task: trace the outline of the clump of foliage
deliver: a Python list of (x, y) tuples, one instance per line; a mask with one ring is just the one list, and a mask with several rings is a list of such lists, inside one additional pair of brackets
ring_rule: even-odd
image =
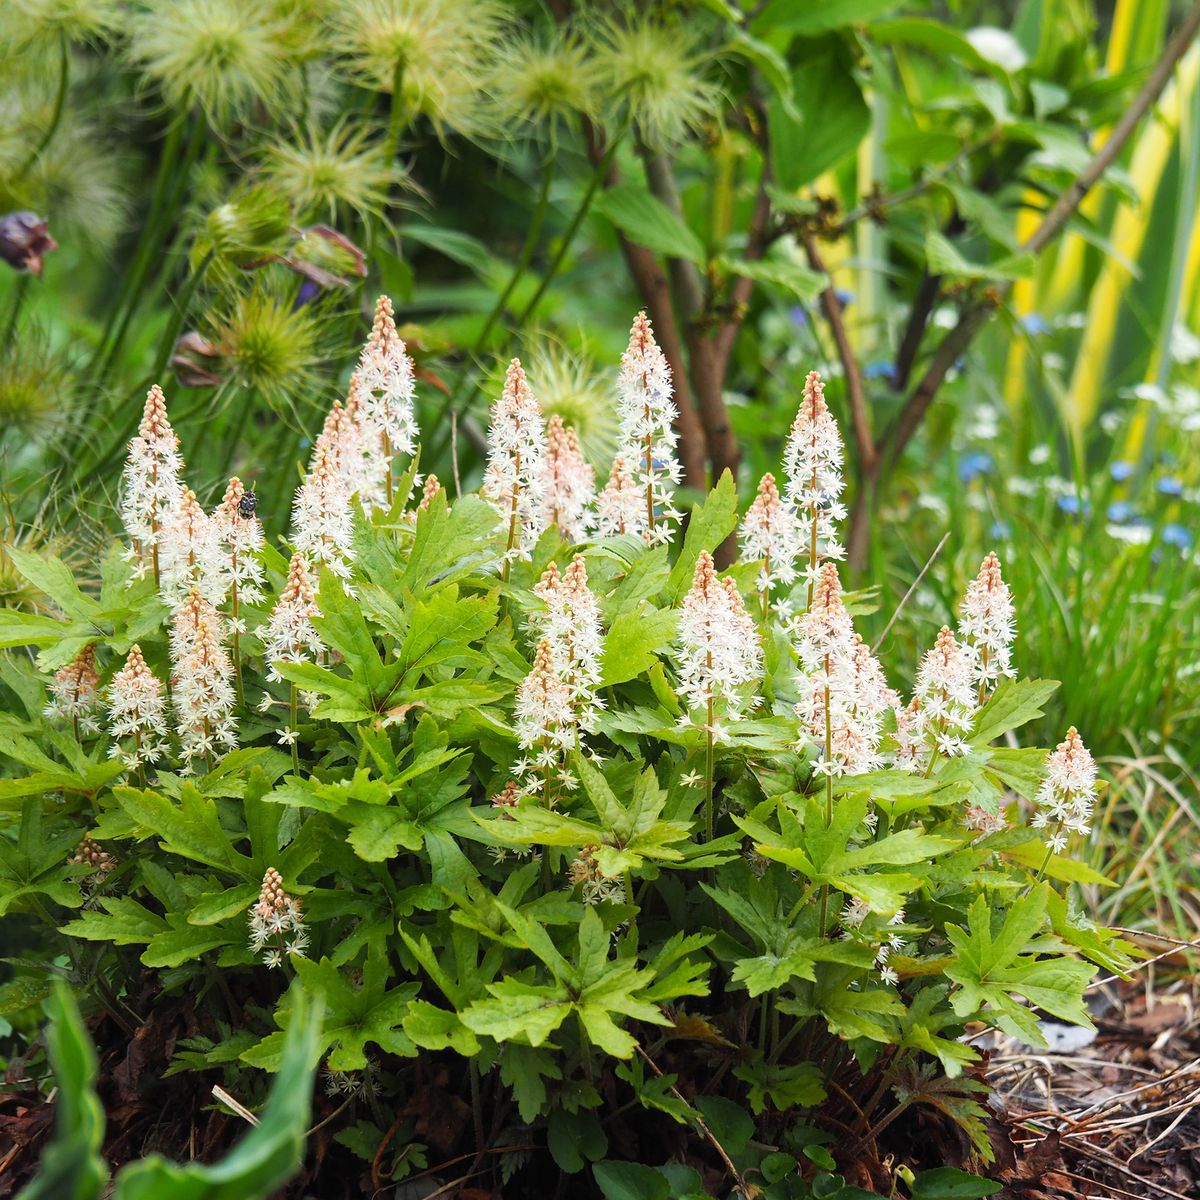
[[(962, 1034), (979, 1021), (1041, 1045), (1040, 1013), (1088, 1025), (1084, 994), (1095, 967), (1121, 970), (1122, 946), (1079, 914), (1066, 889), (1103, 879), (1068, 855), (1070, 837), (1087, 832), (1097, 783), (1091, 758), (1073, 728), (1053, 753), (1017, 745), (1013, 732), (1037, 718), (1055, 683), (1015, 679), (1015, 603), (992, 555), (920, 664), (906, 704), (853, 627), (870, 596), (841, 590), (842, 441), (814, 371), (786, 445), (781, 486), (768, 476), (740, 526), (745, 561), (720, 574), (712, 552), (739, 529), (738, 497), (728, 472), (687, 518), (677, 509), (673, 377), (644, 313), (635, 321), (617, 378), (619, 437), (608, 481), (597, 481), (569, 427), (543, 420), (536, 383), (514, 359), (492, 411), (482, 489), (452, 499), (434, 476), (419, 480), (414, 368), (383, 298), (345, 399), (332, 405), (299, 489), (283, 548), (264, 537), (254, 496), (235, 478), (212, 514), (192, 493), (164, 394), (152, 387), (119, 490), (127, 540), (104, 555), (98, 587), (81, 589), (66, 564), (35, 549), (9, 551), (15, 567), (57, 612), (0, 611), (0, 647), (37, 649), (3, 657), (0, 911), (43, 921), (82, 987), (125, 1027), (146, 996), (193, 994), (199, 1031), (178, 1047), (174, 1070), (226, 1069), (248, 1094), (259, 1071), (277, 1071), (309, 993), (327, 1012), (317, 1051), (336, 1096), (335, 1139), (375, 1182), (438, 1166), (412, 1125), (385, 1116), (403, 1094), (435, 1085), (464, 1111), (462, 1148), (516, 1194), (536, 1194), (548, 1168), (591, 1174), (604, 1195), (831, 1195), (841, 1170), (887, 1195), (923, 1164), (910, 1144), (888, 1142), (919, 1115), (961, 1129), (970, 1164), (990, 1160), (978, 1054)], [(32, 1004), (51, 973), (24, 966), (20, 984)]]

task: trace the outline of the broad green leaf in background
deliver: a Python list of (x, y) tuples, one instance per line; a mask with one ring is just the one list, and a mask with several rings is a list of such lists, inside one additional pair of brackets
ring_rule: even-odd
[(47, 1032), (47, 1051), (59, 1091), (55, 1112), (56, 1132), (43, 1153), (38, 1175), (20, 1194), (19, 1200), (95, 1200), (100, 1196), (109, 1172), (100, 1154), (106, 1119), (96, 1092), (98, 1061), (75, 1001), (65, 984), (57, 981), (49, 1006), (50, 1023)]
[(117, 1177), (113, 1200), (244, 1200), (265, 1200), (288, 1182), (301, 1166), (311, 1110), (311, 1099), (322, 1017), (321, 1006), (299, 991), (293, 998), (292, 1019), (283, 1048), (282, 1065), (259, 1121), (224, 1159), (212, 1165), (172, 1163), (155, 1154), (125, 1167)]
[(821, 174), (855, 152), (870, 125), (870, 112), (854, 75), (846, 47), (834, 36), (806, 44), (806, 53), (793, 70), (793, 102), (803, 118), (798, 122), (788, 118), (784, 99), (774, 98), (768, 114), (773, 169), (780, 187), (795, 191), (818, 178)]
[(633, 241), (657, 253), (703, 265), (706, 260), (703, 244), (682, 219), (649, 191), (627, 183), (605, 191), (594, 201), (594, 209), (606, 217)]

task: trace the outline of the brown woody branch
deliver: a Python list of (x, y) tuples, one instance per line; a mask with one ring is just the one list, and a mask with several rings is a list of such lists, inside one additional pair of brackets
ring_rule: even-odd
[[(871, 430), (869, 413), (860, 368), (846, 330), (841, 302), (831, 281), (820, 295), (820, 302), (833, 334), (839, 358), (842, 364), (851, 416), (852, 429), (858, 454), (860, 470), (865, 475), (874, 474), (878, 453)], [(814, 235), (809, 235), (804, 242), (808, 261), (814, 271), (827, 275), (827, 267), (822, 257)]]

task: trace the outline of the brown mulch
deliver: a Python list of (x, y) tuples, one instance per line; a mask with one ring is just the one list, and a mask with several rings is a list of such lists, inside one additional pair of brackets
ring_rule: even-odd
[(1007, 1193), (1022, 1200), (1196, 1200), (1200, 1195), (1200, 976), (1173, 971), (1168, 977), (1151, 966), (1130, 981), (1107, 981), (1093, 992), (1092, 1011), (1098, 1034), (1084, 1046), (1076, 1031), (1052, 1024), (1046, 1029), (1053, 1047), (1058, 1034), (1060, 1049), (1036, 1050), (996, 1035), (990, 1040), (987, 1076), (994, 1088), (992, 1137), (997, 1154), (997, 1177), (1007, 1184)]
[[(1049, 1021), (1044, 1027), (1053, 1048), (1036, 1050), (992, 1032), (973, 1039), (986, 1057), (977, 1076), (991, 1085), (989, 1134), (997, 1157), (991, 1173), (1005, 1185), (1002, 1200), (1200, 1200), (1200, 975), (1188, 974), (1182, 957), (1169, 951), (1126, 981), (1106, 980), (1092, 992), (1091, 1007), (1097, 1031), (1093, 1036)], [(110, 1050), (101, 1054), (101, 1092), (108, 1119), (105, 1153), (114, 1166), (152, 1150), (206, 1160), (219, 1155), (244, 1129), (244, 1124), (212, 1100), (211, 1079), (186, 1074), (162, 1079), (177, 1038), (194, 1032), (195, 1018), (186, 999), (157, 1004), (137, 1037), (129, 1039), (114, 1027), (92, 1030)], [(0, 1197), (10, 1195), (30, 1177), (53, 1122), (53, 1107), (15, 1059), (0, 1086)], [(969, 1147), (954, 1146), (953, 1130), (927, 1124), (912, 1132), (937, 1161), (968, 1166)], [(311, 1186), (331, 1148), (325, 1116), (335, 1103), (318, 1094), (313, 1159), (299, 1187)], [(351, 1175), (322, 1195), (361, 1194)], [(422, 1130), (440, 1162), (453, 1151)], [(424, 1097), (441, 1090), (432, 1078), (419, 1093)], [(436, 1120), (461, 1132), (465, 1114), (453, 1122)], [(850, 1180), (871, 1189), (871, 1177)], [(484, 1195), (465, 1189), (460, 1197)]]

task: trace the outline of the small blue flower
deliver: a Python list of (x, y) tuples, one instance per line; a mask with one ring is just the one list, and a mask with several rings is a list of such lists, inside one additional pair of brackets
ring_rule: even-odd
[(1031, 313), (1022, 318), (1022, 322), (1025, 332), (1034, 336), (1048, 332), (1050, 328), (1048, 322), (1039, 314), (1035, 313)]
[(1125, 481), (1132, 477), (1135, 471), (1134, 464), (1124, 461), (1119, 460), (1113, 462), (1110, 466), (1110, 473), (1111, 477), (1114, 481), (1121, 482)]
[(789, 316), (793, 324), (799, 328), (805, 328), (808, 324), (808, 316), (806, 311), (801, 305), (792, 305), (789, 310)]
[(867, 380), (877, 380), (881, 379), (890, 381), (893, 376), (893, 367), (890, 361), (884, 360), (877, 360), (866, 364), (862, 373)]
[(851, 304), (855, 301), (855, 292), (844, 289), (835, 289), (835, 294), (839, 302), (844, 306)]
[(991, 525), (989, 531), (989, 537), (996, 541), (1008, 541), (1011, 537), (1011, 527), (1006, 521), (998, 520)]
[(1171, 523), (1165, 526), (1162, 533), (1162, 539), (1165, 544), (1174, 546), (1183, 551), (1190, 549), (1193, 540), (1191, 532), (1181, 524)]
[(1108, 506), (1107, 513), (1107, 520), (1116, 524), (1124, 524), (1131, 521), (1135, 514), (1132, 504), (1126, 501), (1115, 501)]
[(1174, 497), (1182, 496), (1183, 488), (1183, 484), (1181, 480), (1173, 476), (1166, 476), (1159, 480), (1157, 487), (1158, 492), (1163, 495)]
[(1090, 505), (1085, 504), (1081, 506), (1078, 496), (1071, 494), (1065, 494), (1058, 497), (1056, 503), (1060, 511), (1070, 515), (1077, 516), (1081, 514), (1085, 517), (1090, 516)]
[(989, 454), (982, 452), (967, 454), (960, 462), (958, 469), (960, 480), (964, 483), (968, 483), (979, 476), (990, 474), (994, 468), (994, 462)]

